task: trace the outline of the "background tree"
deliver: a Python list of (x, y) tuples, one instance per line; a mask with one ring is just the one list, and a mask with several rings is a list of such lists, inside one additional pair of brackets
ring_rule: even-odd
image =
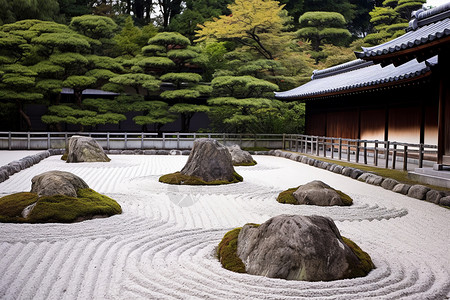
[(283, 6), (276, 1), (268, 0), (236, 0), (235, 3), (228, 5), (231, 15), (223, 15), (212, 21), (207, 21), (203, 25), (199, 25), (200, 30), (196, 31), (197, 42), (212, 38), (222, 40), (232, 40), (256, 50), (262, 57), (273, 60), (279, 47), (283, 48), (288, 44), (290, 39), (289, 34), (284, 31), (284, 25), (291, 19), (287, 17), (287, 12), (283, 10)]
[(322, 50), (321, 46), (325, 43), (336, 45), (344, 45), (349, 42), (349, 39), (351, 35), (349, 31), (345, 28), (345, 18), (340, 14), (336, 12), (307, 12), (300, 17), (299, 21), (301, 28), (297, 32), (298, 37), (312, 41), (311, 42), (312, 50), (311, 54), (313, 58), (315, 58), (317, 64), (319, 60), (326, 58), (326, 54), (321, 51)]

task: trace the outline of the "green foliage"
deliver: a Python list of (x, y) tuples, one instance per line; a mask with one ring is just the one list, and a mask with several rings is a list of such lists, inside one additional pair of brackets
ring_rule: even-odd
[[(81, 189), (77, 191), (77, 197), (71, 197), (62, 195), (46, 196), (39, 197), (34, 193), (20, 193), (14, 194), (0, 198), (0, 222), (31, 223), (46, 223), (57, 222), (68, 223), (91, 218), (95, 216), (111, 216), (122, 212), (120, 205), (114, 200), (98, 193), (93, 190), (89, 189)], [(37, 203), (31, 211), (27, 218), (22, 218), (21, 213), (25, 208), (33, 203)]]
[(159, 178), (159, 182), (170, 184), (179, 185), (221, 185), (226, 184), (237, 183), (243, 181), (242, 177), (234, 171), (234, 177), (232, 181), (220, 180), (210, 181), (208, 182), (194, 176), (190, 176), (182, 174), (179, 172), (164, 175)]
[(219, 260), (224, 268), (231, 271), (239, 273), (246, 273), (245, 266), (241, 259), (237, 256), (237, 247), (238, 237), (240, 232), (242, 228), (235, 228), (225, 234), (223, 238), (219, 244), (217, 249), (217, 253)]
[(207, 112), (211, 109), (208, 106), (185, 103), (178, 103), (170, 107), (169, 112), (181, 114), (193, 113), (198, 112)]
[(52, 52), (55, 48), (63, 52), (73, 51), (80, 52), (85, 52), (90, 49), (90, 43), (82, 36), (77, 34), (64, 32), (60, 33), (44, 33), (39, 36), (32, 39), (31, 42), (33, 44), (40, 45), (49, 48)]
[(94, 77), (72, 75), (74, 76), (70, 76), (65, 80), (63, 81), (63, 85), (66, 87), (76, 89), (84, 89), (89, 87), (95, 84), (96, 80)]
[(174, 67), (175, 63), (169, 58), (165, 57), (147, 57), (140, 59), (137, 64), (137, 66), (144, 68), (152, 69), (153, 68), (167, 68)]
[(117, 84), (123, 87), (130, 86), (135, 88), (137, 94), (139, 94), (139, 87), (143, 87), (150, 91), (155, 91), (159, 89), (160, 80), (156, 80), (154, 76), (146, 74), (137, 73), (135, 74), (124, 74), (113, 77), (109, 79), (110, 82)]
[(83, 15), (85, 16), (73, 17), (70, 23), (70, 28), (90, 38), (94, 39), (111, 38), (117, 27), (117, 25), (111, 18), (107, 17), (91, 15)]
[(176, 99), (186, 99), (197, 98), (201, 95), (198, 91), (189, 89), (181, 89), (177, 90), (170, 90), (162, 92), (160, 95), (163, 99), (171, 100)]
[(163, 46), (168, 50), (168, 45), (173, 45), (186, 46), (191, 44), (189, 39), (177, 32), (161, 32), (156, 35), (148, 40), (148, 44), (159, 45)]
[(170, 59), (175, 60), (177, 59), (186, 60), (194, 58), (198, 56), (198, 53), (188, 49), (175, 49), (177, 50), (172, 50), (168, 51), (167, 55)]
[(177, 86), (184, 82), (187, 83), (198, 83), (202, 79), (201, 75), (194, 73), (167, 73), (163, 75), (159, 78), (163, 81), (167, 81), (172, 82)]

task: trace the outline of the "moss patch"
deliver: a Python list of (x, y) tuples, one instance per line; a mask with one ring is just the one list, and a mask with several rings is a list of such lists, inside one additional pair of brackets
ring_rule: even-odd
[[(64, 223), (73, 222), (91, 218), (95, 216), (111, 216), (122, 212), (120, 205), (114, 200), (106, 196), (100, 194), (91, 189), (80, 189), (78, 192), (78, 197), (72, 197), (61, 195), (47, 196), (39, 197), (34, 193), (20, 193), (14, 194), (0, 198), (0, 222), (37, 223), (59, 222)], [(36, 202), (36, 205), (26, 219), (20, 215), (24, 208)]]
[(277, 201), (284, 204), (289, 204), (298, 205), (298, 203), (293, 194), (298, 188), (298, 187), (296, 188), (291, 188), (287, 190), (280, 193), (277, 198)]
[(68, 155), (68, 153), (66, 152), (62, 155), (61, 160), (66, 161), (67, 161)]
[[(293, 193), (300, 187), (295, 187), (297, 188), (291, 188), (280, 193), (277, 198), (277, 201), (284, 204), (291, 204), (298, 205), (298, 202), (293, 195)], [(343, 201), (343, 206), (348, 206), (352, 205), (353, 201), (351, 197), (339, 190), (335, 190), (339, 195), (340, 196), (342, 201)]]
[(237, 246), (238, 236), (242, 228), (236, 228), (226, 233), (221, 241), (218, 246), (217, 253), (219, 260), (224, 268), (231, 271), (239, 273), (246, 273), (245, 266), (241, 259), (237, 256)]
[(345, 244), (350, 247), (350, 248), (360, 261), (358, 265), (354, 266), (351, 266), (346, 278), (350, 278), (363, 277), (367, 275), (371, 270), (375, 268), (375, 266), (372, 261), (370, 256), (359, 247), (358, 245), (348, 238), (342, 237)]
[(159, 178), (159, 182), (170, 184), (183, 185), (218, 185), (235, 183), (243, 181), (243, 178), (238, 173), (234, 172), (234, 177), (232, 181), (220, 180), (213, 181), (207, 182), (198, 177), (193, 176), (189, 176), (182, 174), (179, 171), (174, 173), (164, 175)]
[(247, 162), (233, 164), (233, 166), (253, 166), (257, 164), (258, 163), (254, 160), (252, 160), (252, 162), (245, 163)]

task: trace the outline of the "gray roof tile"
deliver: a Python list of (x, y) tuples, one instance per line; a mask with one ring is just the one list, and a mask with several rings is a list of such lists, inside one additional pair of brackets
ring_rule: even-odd
[(287, 91), (275, 93), (275, 97), (282, 100), (297, 99), (301, 98), (306, 99), (309, 97), (318, 96), (341, 91), (350, 90), (358, 88), (377, 85), (415, 77), (419, 76), (429, 71), (431, 66), (437, 64), (437, 56), (420, 63), (414, 59), (398, 67), (391, 65), (384, 67), (359, 59), (337, 66), (323, 70), (313, 72), (312, 80), (301, 86)]

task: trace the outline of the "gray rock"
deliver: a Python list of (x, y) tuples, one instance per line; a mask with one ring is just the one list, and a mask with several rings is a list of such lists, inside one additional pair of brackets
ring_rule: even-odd
[(156, 150), (156, 155), (169, 155), (169, 151), (167, 150)]
[(145, 155), (156, 155), (156, 150), (144, 150), (143, 153)]
[(118, 155), (122, 153), (122, 150), (119, 150), (115, 149), (113, 150), (109, 150), (108, 152), (109, 154)]
[(348, 167), (344, 167), (342, 170), (341, 174), (345, 176), (350, 177), (354, 169), (355, 168)]
[[(253, 164), (254, 162), (253, 158), (250, 154), (250, 153), (241, 149), (239, 145), (234, 145), (227, 147), (227, 148), (231, 155), (233, 165), (243, 165)], [(289, 154), (291, 153), (286, 153)]]
[(277, 150), (269, 150), (268, 153), (268, 155), (273, 155), (271, 156), (275, 155), (275, 151)]
[(65, 195), (73, 197), (77, 197), (77, 193), (78, 189), (89, 188), (89, 187), (84, 180), (77, 176), (73, 174), (68, 172), (58, 171), (50, 171), (37, 175), (32, 178), (32, 183), (31, 192), (36, 193), (40, 196)]
[(22, 167), (19, 161), (13, 161), (8, 164), (7, 167), (9, 167), (9, 170), (10, 174), (8, 175), (12, 175), (16, 173), (21, 171), (22, 169)]
[(182, 150), (182, 155), (189, 155), (191, 151), (189, 150)]
[(413, 185), (409, 190), (407, 195), (410, 197), (416, 198), (417, 199), (424, 200), (428, 191), (431, 189), (427, 187), (422, 185)]
[(319, 168), (326, 169), (328, 168), (329, 164), (328, 162), (322, 162), (319, 164)]
[(0, 182), (6, 181), (9, 177), (8, 173), (6, 169), (0, 169)]
[(310, 158), (308, 162), (308, 165), (313, 166), (314, 166), (314, 165), (316, 162), (316, 160), (311, 158)]
[(301, 161), (302, 163), (307, 164), (309, 163), (309, 157), (303, 156), (303, 157)]
[(404, 184), (400, 183), (395, 186), (392, 191), (395, 192), (400, 193), (406, 195), (411, 187), (412, 186), (408, 184)]
[(315, 180), (299, 187), (293, 194), (294, 198), (297, 200), (298, 204), (302, 204), (323, 206), (344, 205), (344, 203), (341, 198), (339, 194), (332, 188), (328, 185), (321, 181)]
[(232, 181), (234, 180), (234, 175), (235, 171), (233, 167), (231, 155), (226, 147), (218, 143), (216, 140), (212, 139), (202, 138), (194, 141), (193, 147), (186, 164), (180, 172), (185, 175), (198, 177), (207, 182), (219, 180)]
[(440, 198), (439, 203), (439, 204), (445, 206), (449, 206), (450, 208), (450, 196), (448, 196)]
[(357, 180), (359, 181), (366, 182), (367, 178), (368, 178), (374, 174), (371, 173), (364, 173), (360, 175)]
[(395, 186), (399, 184), (400, 183), (396, 180), (390, 178), (386, 178), (382, 183), (381, 186), (385, 189), (389, 190), (393, 190)]
[(354, 169), (351, 174), (350, 177), (354, 179), (357, 179), (363, 174), (365, 173), (361, 170), (359, 169)]
[(359, 260), (349, 247), (344, 243), (338, 230), (331, 218), (319, 216), (281, 215), (270, 219), (258, 227), (250, 225), (245, 225), (240, 232), (238, 239), (237, 253), (245, 265), (247, 273), (255, 275), (292, 280), (319, 281), (326, 281), (344, 279), (351, 267), (357, 264)]
[(436, 204), (439, 204), (441, 198), (446, 196), (444, 192), (435, 190), (431, 190), (426, 193), (426, 195), (425, 200)]
[(182, 152), (183, 151), (174, 149), (169, 151), (169, 155), (182, 155)]
[(68, 163), (85, 162), (109, 162), (110, 160), (104, 152), (103, 149), (93, 138), (81, 136), (73, 136), (69, 139), (68, 146), (68, 154), (66, 162)]
[(300, 155), (298, 155), (295, 160), (298, 162), (302, 162), (300, 161), (302, 160), (304, 156)]
[(126, 155), (134, 155), (136, 154), (134, 150), (123, 150), (119, 153), (121, 154)]
[(337, 165), (333, 168), (332, 172), (339, 174), (342, 174), (342, 171), (344, 167), (339, 165)]
[(384, 178), (380, 176), (372, 174), (372, 176), (368, 176), (367, 180), (366, 178), (366, 183), (368, 183), (374, 185), (380, 186), (384, 180)]

